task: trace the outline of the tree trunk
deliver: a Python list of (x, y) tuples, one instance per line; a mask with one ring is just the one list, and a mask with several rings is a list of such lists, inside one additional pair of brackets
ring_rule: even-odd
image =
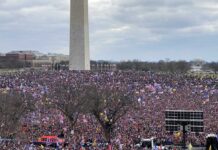
[(74, 130), (75, 123), (74, 122), (70, 122), (70, 129), (73, 130)]
[(110, 143), (111, 141), (111, 131), (112, 133), (111, 128), (109, 128), (105, 126), (104, 129), (104, 135), (107, 142)]

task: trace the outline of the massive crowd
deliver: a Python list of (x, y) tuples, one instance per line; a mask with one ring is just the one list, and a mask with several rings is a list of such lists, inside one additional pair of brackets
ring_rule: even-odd
[(160, 74), (148, 72), (127, 71), (125, 72), (120, 71), (110, 72), (73, 72), (75, 71), (40, 72), (30, 71), (26, 72), (9, 74), (0, 76), (0, 92), (5, 93), (11, 90), (19, 91), (31, 94), (37, 102), (37, 110), (25, 115), (21, 120), (21, 126), (14, 142), (0, 142), (0, 149), (34, 149), (30, 143), (37, 140), (40, 136), (47, 135), (59, 135), (63, 136), (68, 144), (66, 148), (78, 150), (88, 141), (92, 141), (92, 149), (104, 149), (105, 142), (101, 128), (99, 124), (93, 116), (81, 114), (74, 129), (71, 129), (68, 121), (62, 113), (55, 109), (47, 109), (44, 105), (45, 101), (42, 101), (43, 97), (53, 89), (52, 85), (56, 82), (66, 82), (72, 84), (76, 89), (79, 85), (95, 83), (100, 86), (111, 86), (126, 87), (135, 93), (136, 98), (135, 100), (138, 105), (138, 109), (130, 109), (117, 123), (112, 138), (112, 144), (115, 149), (123, 150), (134, 149), (134, 143), (140, 138), (145, 138), (154, 137), (166, 143), (177, 143), (181, 141), (181, 137), (177, 136), (173, 133), (165, 131), (165, 110), (202, 110), (204, 113), (204, 123), (205, 127), (203, 133), (188, 133), (187, 137), (187, 141), (191, 143), (200, 145), (205, 144), (205, 136), (209, 133), (218, 133), (218, 78), (209, 76), (201, 77), (178, 74)]

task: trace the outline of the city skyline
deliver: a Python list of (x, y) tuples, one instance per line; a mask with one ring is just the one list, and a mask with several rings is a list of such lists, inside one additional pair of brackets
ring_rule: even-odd
[[(143, 0), (89, 0), (90, 32), (90, 49), (91, 59), (96, 60), (111, 60), (115, 61), (122, 60), (131, 60), (136, 59), (146, 61), (154, 61), (163, 60), (167, 58), (171, 60), (190, 60), (198, 58), (208, 61), (218, 61), (218, 46), (215, 41), (218, 41), (218, 2), (214, 0), (210, 0), (206, 1), (202, 0), (180, 0), (176, 1), (168, 0), (161, 1)], [(16, 1), (12, 0), (2, 0), (0, 4), (0, 53), (5, 53), (12, 50), (20, 50), (30, 49), (48, 53), (59, 53), (68, 54), (69, 50), (69, 41), (70, 1), (46, 0), (29, 1), (25, 0)]]

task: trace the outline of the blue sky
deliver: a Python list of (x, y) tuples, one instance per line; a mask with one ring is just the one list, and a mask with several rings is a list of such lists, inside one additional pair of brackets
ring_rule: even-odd
[[(218, 0), (89, 0), (90, 38), (90, 43), (91, 59), (100, 60), (131, 60), (136, 59), (140, 60), (155, 61), (167, 59), (174, 60), (191, 60), (197, 58), (203, 59), (207, 61), (218, 61)], [(49, 52), (56, 53), (62, 53), (67, 54), (69, 50), (69, 6), (70, 0), (0, 0), (0, 53), (4, 53), (13, 50), (38, 50), (45, 53)]]

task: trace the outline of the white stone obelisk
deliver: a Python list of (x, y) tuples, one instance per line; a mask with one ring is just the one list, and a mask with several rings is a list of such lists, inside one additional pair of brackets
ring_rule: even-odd
[(90, 63), (89, 44), (89, 30), (88, 11), (88, 0), (71, 0), (70, 22), (70, 50), (69, 65), (69, 69), (72, 70), (90, 70)]

